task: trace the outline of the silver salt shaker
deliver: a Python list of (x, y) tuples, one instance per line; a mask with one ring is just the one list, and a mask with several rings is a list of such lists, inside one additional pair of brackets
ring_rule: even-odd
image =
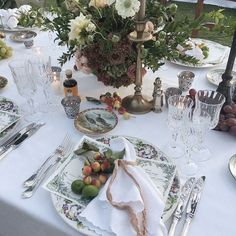
[(154, 84), (153, 97), (153, 112), (158, 113), (162, 112), (163, 102), (163, 90), (161, 89), (162, 85), (161, 81), (159, 77), (158, 76), (155, 80)]

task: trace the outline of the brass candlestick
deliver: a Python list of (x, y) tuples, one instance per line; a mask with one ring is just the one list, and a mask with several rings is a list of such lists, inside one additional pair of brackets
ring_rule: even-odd
[(235, 30), (230, 52), (226, 68), (225, 72), (222, 75), (222, 83), (221, 81), (217, 89), (217, 92), (219, 92), (225, 96), (226, 98), (225, 104), (223, 105), (230, 105), (234, 102), (232, 102), (231, 81), (233, 77), (232, 75), (232, 71), (234, 64), (236, 53), (236, 30)]
[(146, 2), (147, 1), (144, 0), (140, 1), (140, 9), (137, 15), (137, 20), (135, 21), (136, 25), (135, 27), (135, 31), (130, 33), (128, 37), (132, 41), (136, 43), (137, 43), (137, 58), (136, 67), (135, 90), (134, 95), (132, 95), (125, 97), (122, 101), (122, 105), (129, 113), (136, 114), (144, 114), (151, 111), (153, 106), (152, 101), (148, 101), (148, 99), (144, 96), (143, 96), (141, 92), (142, 88), (142, 68), (141, 51), (143, 44), (143, 42), (150, 40), (152, 37), (151, 33), (143, 31), (145, 30), (146, 23), (145, 18), (145, 12)]

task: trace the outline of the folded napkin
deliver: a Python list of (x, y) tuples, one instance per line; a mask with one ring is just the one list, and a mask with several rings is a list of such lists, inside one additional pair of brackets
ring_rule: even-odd
[(5, 27), (12, 29), (16, 27), (19, 21), (19, 19), (21, 13), (27, 14), (26, 13), (31, 10), (32, 7), (29, 5), (22, 5), (21, 7), (12, 9), (0, 9), (0, 15), (1, 19), (0, 20), (0, 24), (1, 24)]
[(177, 45), (177, 50), (179, 50), (179, 52), (189, 56), (191, 56), (195, 58), (200, 61), (204, 59), (204, 56), (202, 51), (194, 42), (190, 41), (187, 42), (187, 44), (192, 48), (187, 50), (185, 48), (180, 45)]
[(125, 155), (123, 160), (116, 160), (115, 168), (112, 175), (108, 180), (105, 185), (100, 191), (98, 196), (92, 200), (78, 217), (81, 222), (90, 229), (95, 231), (98, 235), (109, 236), (115, 235), (120, 236), (163, 236), (167, 235), (167, 230), (161, 218), (165, 205), (164, 201), (161, 194), (147, 174), (145, 173), (143, 169), (135, 164), (136, 156), (135, 150), (130, 142), (123, 138), (119, 138), (111, 140), (111, 148), (115, 151), (122, 151), (125, 147)]

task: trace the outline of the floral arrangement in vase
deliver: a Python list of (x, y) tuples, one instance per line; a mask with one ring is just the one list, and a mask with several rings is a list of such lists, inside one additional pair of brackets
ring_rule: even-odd
[[(94, 73), (98, 79), (106, 85), (110, 85), (117, 88), (121, 86), (127, 86), (133, 83), (135, 79), (135, 73), (137, 52), (135, 43), (130, 41), (127, 36), (131, 32), (135, 30), (135, 19), (140, 7), (140, 0), (67, 0), (59, 7), (50, 9), (53, 17), (44, 18), (44, 26), (48, 29), (56, 31), (59, 46), (60, 45), (68, 45), (68, 52), (64, 53), (59, 60), (62, 65), (75, 55), (75, 68), (86, 73)], [(180, 21), (175, 20), (177, 8), (175, 4), (164, 6), (155, 0), (150, 0), (146, 2), (146, 19), (147, 19), (145, 31), (152, 33), (152, 39), (144, 43), (141, 55), (142, 55), (143, 67), (149, 68), (155, 71), (164, 63), (162, 59), (175, 60), (198, 64), (198, 60), (193, 57), (179, 53), (176, 47), (188, 39), (191, 34), (192, 30), (199, 27), (210, 18), (217, 22), (217, 26), (223, 22), (222, 13), (218, 11), (218, 14), (206, 14), (196, 20), (189, 20), (187, 17)], [(145, 69), (142, 70), (145, 75)]]

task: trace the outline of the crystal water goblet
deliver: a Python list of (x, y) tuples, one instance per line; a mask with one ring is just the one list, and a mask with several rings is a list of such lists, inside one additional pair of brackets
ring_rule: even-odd
[(184, 116), (190, 112), (193, 105), (193, 101), (192, 99), (185, 96), (179, 95), (175, 95), (168, 98), (168, 111), (167, 124), (171, 132), (171, 142), (170, 142), (165, 149), (166, 154), (174, 158), (178, 158), (182, 156), (184, 152), (183, 150), (177, 142), (178, 137), (180, 130), (181, 129)]
[(195, 109), (198, 110), (205, 111), (209, 114), (211, 118), (210, 125), (210, 129), (214, 129), (218, 123), (219, 119), (220, 111), (222, 107), (225, 102), (225, 96), (218, 92), (211, 90), (199, 90), (196, 95), (195, 98), (195, 104), (196, 102)]
[(34, 50), (36, 50), (34, 54), (30, 56), (27, 60), (28, 62), (27, 69), (32, 78), (34, 78), (35, 82), (38, 86), (42, 88), (46, 101), (46, 106), (43, 106), (44, 110), (46, 107), (46, 112), (52, 109), (54, 105), (52, 99), (52, 97), (51, 84), (53, 80), (52, 75), (51, 63), (51, 59), (48, 55), (43, 53), (43, 51), (39, 48)]
[(195, 145), (199, 140), (199, 134), (202, 130), (201, 122), (200, 124), (197, 119), (193, 119), (193, 115), (190, 111), (184, 118), (184, 121), (180, 130), (182, 140), (185, 146), (185, 162), (181, 167), (181, 173), (187, 176), (191, 176), (195, 175), (198, 171), (198, 167), (196, 163), (192, 161), (191, 157), (192, 157), (193, 148)]
[(34, 101), (32, 97), (35, 95), (37, 88), (35, 82), (32, 78), (28, 73), (26, 69), (26, 64), (24, 60), (18, 59), (16, 59), (9, 62), (9, 67), (11, 71), (13, 78), (17, 88), (18, 93), (23, 97), (27, 99), (27, 106), (22, 106), (22, 110), (24, 117), (26, 121), (35, 121), (39, 119), (40, 117), (40, 113), (36, 111)]
[(193, 118), (195, 125), (199, 125), (198, 141), (194, 147), (193, 148), (193, 159), (198, 162), (203, 162), (209, 160), (211, 156), (211, 153), (209, 149), (205, 144), (206, 136), (211, 126), (211, 117), (207, 111), (198, 109), (195, 109), (193, 113)]

